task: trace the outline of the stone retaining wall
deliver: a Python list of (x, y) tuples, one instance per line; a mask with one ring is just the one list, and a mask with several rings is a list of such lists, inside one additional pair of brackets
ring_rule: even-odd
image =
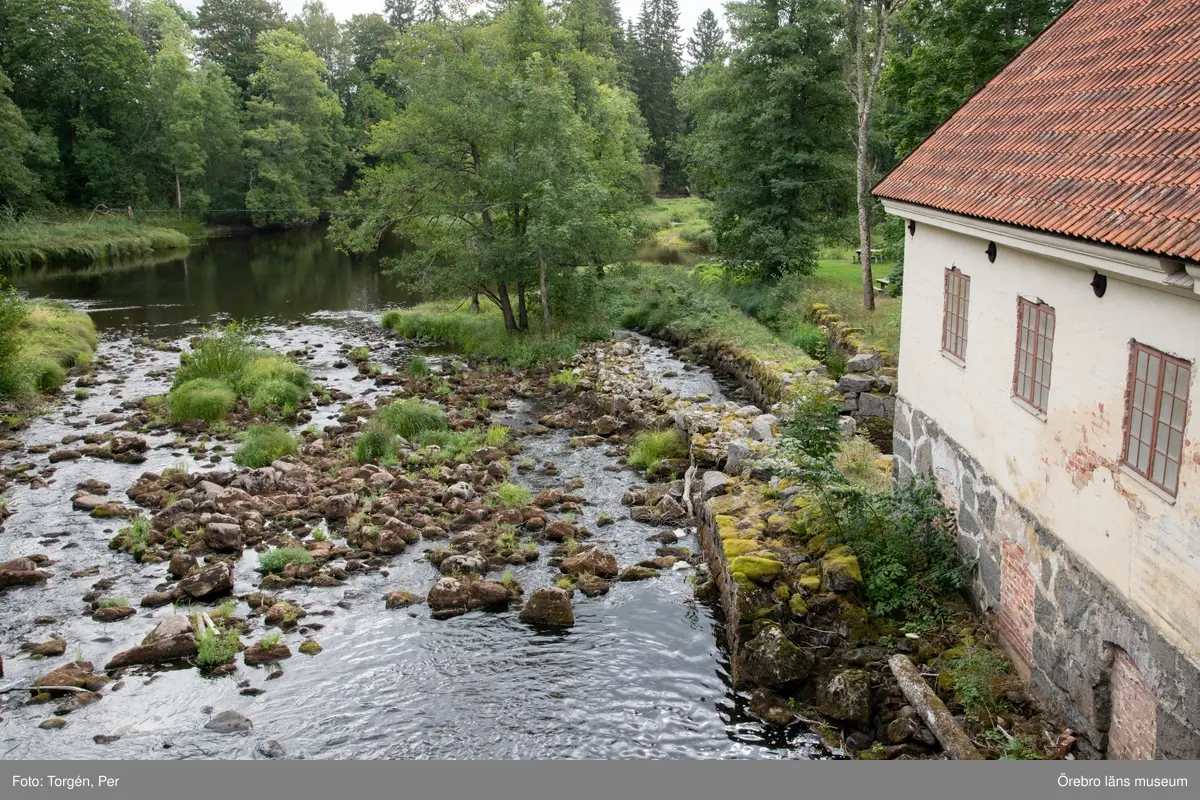
[(810, 320), (820, 328), (832, 345), (846, 360), (846, 373), (838, 382), (837, 387), (844, 399), (842, 413), (854, 419), (857, 427), (861, 427), (864, 433), (885, 454), (891, 452), (892, 426), (894, 416), (897, 369), (895, 356), (864, 344), (859, 336), (861, 329), (845, 325), (829, 307), (820, 303), (813, 303), (810, 310)]
[(900, 397), (896, 401), (894, 467), (897, 480), (916, 474), (932, 475), (947, 504), (957, 509), (960, 551), (978, 563), (970, 593), (980, 610), (998, 618), (998, 627), (1016, 663), (1026, 671), (1042, 698), (1073, 727), (1094, 754), (1108, 753), (1109, 757), (1200, 758), (1200, 668), (1169, 644), (1135, 607), (987, 475), (977, 461), (930, 418)]

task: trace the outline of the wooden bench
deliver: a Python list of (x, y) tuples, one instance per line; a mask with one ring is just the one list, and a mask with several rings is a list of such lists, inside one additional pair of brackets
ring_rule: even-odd
[[(870, 252), (870, 260), (873, 262), (877, 260), (882, 251), (879, 249), (872, 249)], [(854, 251), (855, 253), (854, 262), (860, 262), (862, 250), (859, 248)]]
[(885, 292), (889, 287), (891, 282), (890, 279), (884, 278), (875, 278), (874, 281), (877, 290), (881, 292)]

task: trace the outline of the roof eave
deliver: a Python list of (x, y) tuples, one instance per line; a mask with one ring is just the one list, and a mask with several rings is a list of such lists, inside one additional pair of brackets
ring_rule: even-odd
[(1200, 268), (1168, 257), (1133, 251), (1065, 236), (977, 218), (898, 200), (880, 197), (885, 209), (888, 213), (919, 223), (932, 226), (1052, 260), (1078, 269), (1099, 272), (1105, 275), (1180, 296), (1200, 299)]

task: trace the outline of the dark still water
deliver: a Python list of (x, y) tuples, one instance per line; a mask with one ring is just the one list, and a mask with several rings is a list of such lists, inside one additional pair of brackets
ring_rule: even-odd
[[(207, 323), (220, 318), (269, 320), (282, 322), (300, 320), (315, 312), (375, 312), (382, 308), (414, 304), (418, 298), (380, 270), (379, 255), (355, 260), (337, 250), (320, 229), (299, 229), (213, 238), (192, 248), (187, 254), (164, 254), (147, 259), (79, 268), (52, 267), (19, 271), (9, 276), (14, 285), (32, 296), (63, 300), (87, 307), (99, 330), (147, 326), (162, 336), (193, 322)], [(395, 246), (382, 250), (384, 256), (399, 249)]]

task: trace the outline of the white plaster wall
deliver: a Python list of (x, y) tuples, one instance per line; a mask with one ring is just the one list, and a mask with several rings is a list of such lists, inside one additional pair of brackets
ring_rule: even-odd
[[(981, 463), (990, 476), (1157, 624), (1165, 637), (1195, 660), (1200, 658), (1200, 442), (1200, 423), (1191, 411), (1200, 396), (1200, 383), (1193, 368), (1179, 492), (1173, 504), (1120, 469), (1130, 339), (1134, 339), (1194, 363), (1200, 358), (1200, 299), (1181, 297), (1109, 277), (1106, 296), (1097, 299), (1090, 286), (1092, 272), (1001, 246), (995, 264), (986, 260), (987, 241), (922, 223), (907, 239), (898, 393), (928, 415)], [(1054, 307), (1056, 316), (1051, 385), (1046, 419), (1040, 419), (1012, 398), (1018, 295), (1035, 296)], [(944, 269), (955, 265), (971, 278), (965, 367), (941, 355)], [(1004, 525), (999, 534), (1018, 539), (1029, 557), (1036, 559), (1038, 542), (1031, 526)]]

